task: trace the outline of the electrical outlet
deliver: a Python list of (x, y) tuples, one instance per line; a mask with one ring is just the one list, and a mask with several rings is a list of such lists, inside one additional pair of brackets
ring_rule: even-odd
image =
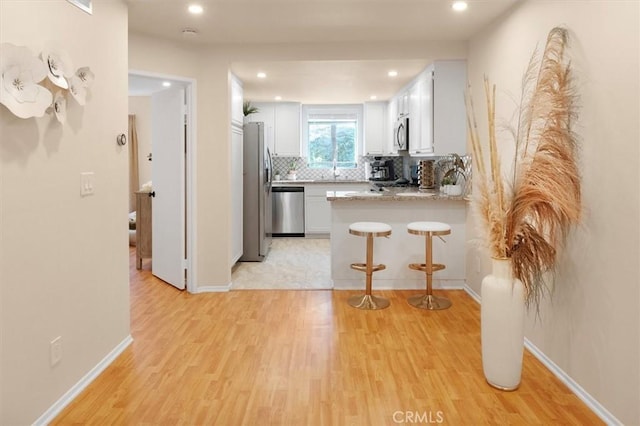
[(59, 336), (50, 342), (50, 362), (52, 367), (58, 364), (62, 359), (62, 338), (63, 337)]
[(94, 186), (95, 182), (94, 177), (94, 172), (83, 172), (80, 174), (81, 180), (81, 185), (80, 192), (81, 196), (85, 196), (90, 195), (94, 193)]

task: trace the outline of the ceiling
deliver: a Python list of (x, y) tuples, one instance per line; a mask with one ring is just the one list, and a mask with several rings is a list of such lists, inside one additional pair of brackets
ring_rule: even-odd
[[(238, 62), (232, 64), (232, 71), (243, 83), (245, 98), (254, 101), (274, 101), (274, 96), (280, 96), (282, 101), (296, 101), (304, 103), (361, 103), (370, 99), (373, 95), (379, 100), (387, 100), (428, 65), (426, 60), (381, 60), (371, 61), (301, 61), (255, 62)], [(387, 74), (392, 69), (398, 71), (398, 77), (390, 78)], [(261, 79), (256, 77), (258, 70), (267, 73), (267, 78)]]
[[(413, 42), (458, 42), (467, 40), (514, 5), (519, 0), (469, 0), (469, 9), (459, 14), (451, 9), (452, 0), (190, 0), (129, 0), (129, 32), (185, 43), (204, 46), (262, 44)], [(350, 103), (368, 101), (371, 95), (376, 95), (378, 100), (387, 100), (431, 61), (426, 57), (409, 60), (333, 61), (277, 61), (232, 63), (232, 70), (243, 82), (245, 98), (258, 101), (274, 100), (274, 96), (305, 103)], [(202, 5), (204, 11), (200, 16), (187, 13), (187, 6), (194, 3)], [(197, 35), (183, 35), (182, 30), (187, 28), (197, 30)], [(391, 79), (386, 74), (391, 69), (398, 70), (398, 77)], [(256, 76), (258, 71), (266, 72), (267, 78), (259, 80)]]
[[(133, 74), (129, 74), (128, 80), (129, 86), (129, 96), (148, 96), (161, 91), (166, 90), (170, 87), (185, 87), (185, 83), (169, 79), (163, 79), (156, 77)], [(170, 86), (162, 85), (168, 83)]]

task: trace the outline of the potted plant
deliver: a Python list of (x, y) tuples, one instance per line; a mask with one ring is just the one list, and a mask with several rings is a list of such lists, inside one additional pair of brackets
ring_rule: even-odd
[(297, 159), (292, 159), (289, 164), (289, 168), (287, 176), (287, 179), (294, 180), (298, 179), (297, 178)]
[(462, 180), (466, 180), (465, 168), (464, 163), (458, 154), (453, 153), (449, 155), (450, 159), (446, 161), (451, 164), (449, 169), (444, 173), (441, 185), (443, 188), (442, 192), (448, 195), (455, 196), (461, 196), (463, 192)]
[(243, 104), (243, 113), (244, 117), (246, 117), (252, 114), (257, 113), (259, 112), (259, 108), (255, 106), (252, 105), (250, 101), (244, 101)]
[(553, 28), (550, 32), (541, 58), (532, 57), (524, 78), (517, 128), (513, 132), (516, 147), (513, 159), (513, 172), (508, 175), (502, 173), (495, 132), (495, 86), (491, 86), (486, 76), (484, 87), (487, 100), (489, 161), (490, 169), (486, 168), (477, 128), (472, 98), (467, 96), (468, 123), (477, 177), (472, 200), (472, 206), (480, 219), (486, 243), (492, 258), (492, 273), (483, 279), (481, 291), (481, 331), (483, 370), (488, 383), (499, 389), (512, 390), (520, 385), (524, 339), (524, 312), (526, 307), (533, 307), (538, 312), (540, 302), (548, 288), (545, 280), (553, 278), (559, 249), (564, 245), (569, 229), (580, 221), (581, 213), (580, 181), (576, 159), (577, 141), (572, 129), (577, 113), (575, 89), (569, 60), (566, 56), (567, 29)]

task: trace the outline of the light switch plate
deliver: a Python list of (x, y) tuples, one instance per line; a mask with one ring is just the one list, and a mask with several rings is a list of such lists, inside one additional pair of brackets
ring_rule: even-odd
[(94, 190), (95, 180), (94, 172), (82, 172), (80, 178), (81, 176), (81, 182), (80, 195), (85, 196), (94, 194)]

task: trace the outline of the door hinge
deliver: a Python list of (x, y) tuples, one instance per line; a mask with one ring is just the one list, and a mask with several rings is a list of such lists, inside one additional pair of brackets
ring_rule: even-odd
[(189, 269), (188, 268), (188, 261), (187, 259), (183, 259), (182, 262), (182, 268), (185, 270)]

